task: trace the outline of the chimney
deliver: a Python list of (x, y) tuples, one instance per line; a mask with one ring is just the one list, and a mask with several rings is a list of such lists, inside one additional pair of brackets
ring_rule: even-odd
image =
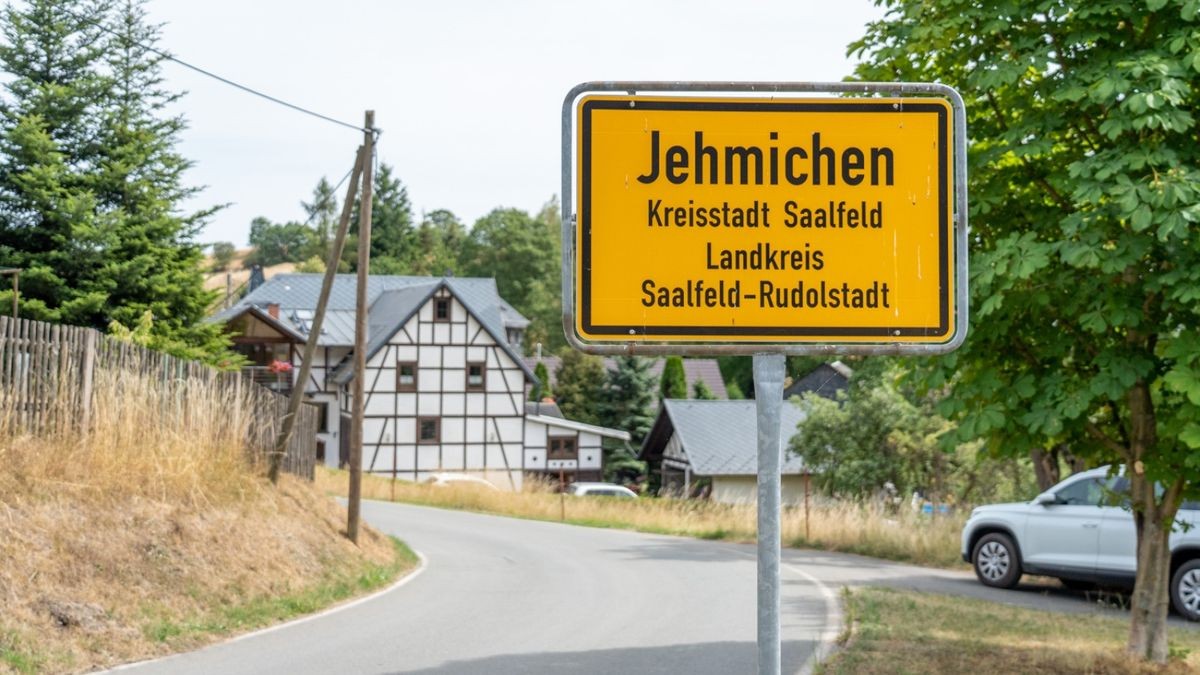
[(274, 319), (278, 321), (280, 312), (280, 305), (277, 303), (269, 303), (267, 307), (268, 314)]

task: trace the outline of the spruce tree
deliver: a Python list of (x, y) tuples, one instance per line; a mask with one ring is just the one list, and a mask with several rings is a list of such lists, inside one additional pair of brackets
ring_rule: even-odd
[(183, 345), (220, 358), (226, 344), (218, 326), (200, 323), (214, 294), (203, 291), (202, 250), (195, 237), (209, 211), (180, 216), (179, 205), (196, 191), (184, 185), (182, 174), (190, 164), (174, 150), (183, 121), (165, 110), (179, 96), (161, 88), (161, 56), (154, 51), (160, 28), (146, 23), (141, 1), (127, 0), (113, 13), (108, 3), (84, 0), (34, 0), (17, 9), (9, 6), (0, 19), (0, 68), (9, 74), (0, 110), (0, 265), (22, 268), (22, 313), (33, 318), (106, 329), (113, 320), (130, 327), (143, 323), (146, 311), (153, 315), (152, 331), (167, 345)]
[(164, 89), (160, 65), (166, 58), (156, 51), (161, 26), (147, 23), (142, 0), (123, 0), (116, 12), (104, 56), (110, 78), (100, 118), (101, 163), (86, 177), (97, 200), (97, 209), (114, 222), (113, 241), (104, 269), (97, 275), (97, 287), (107, 294), (103, 317), (132, 327), (147, 310), (154, 315), (154, 333), (195, 346), (221, 350), (220, 326), (201, 323), (214, 294), (204, 290), (200, 262), (204, 255), (196, 237), (211, 209), (182, 214), (179, 206), (199, 190), (184, 184), (183, 174), (192, 164), (175, 149), (186, 122), (166, 109), (182, 95)]
[[(87, 0), (34, 0), (20, 7), (7, 6), (0, 21), (0, 67), (7, 75), (0, 115), (0, 266), (21, 268), (21, 314), (30, 318), (95, 325), (107, 298), (102, 288), (97, 288), (94, 278), (112, 244), (113, 222), (99, 213), (84, 175), (102, 163), (94, 140), (99, 134), (100, 103), (109, 84), (102, 72), (104, 33), (96, 24), (104, 19), (104, 5)], [(12, 300), (10, 290), (0, 293), (5, 306)]]
[(678, 356), (668, 356), (665, 362), (661, 376), (660, 387), (660, 399), (686, 399), (688, 393), (685, 373), (682, 358)]
[(300, 203), (307, 216), (307, 223), (314, 233), (312, 244), (306, 253), (306, 257), (319, 256), (321, 260), (328, 260), (328, 256), (335, 232), (339, 215), (338, 200), (333, 185), (323, 176), (313, 190), (313, 201)]
[(615, 359), (616, 368), (608, 371), (607, 381), (600, 407), (600, 425), (627, 431), (631, 434), (633, 445), (640, 445), (653, 422), (651, 410), (654, 396), (652, 375), (650, 371), (651, 361), (637, 356), (622, 356)]
[(599, 416), (606, 378), (605, 367), (602, 358), (573, 350), (564, 351), (561, 363), (556, 374), (556, 402), (560, 410), (566, 418), (586, 423), (597, 424), (600, 420)]

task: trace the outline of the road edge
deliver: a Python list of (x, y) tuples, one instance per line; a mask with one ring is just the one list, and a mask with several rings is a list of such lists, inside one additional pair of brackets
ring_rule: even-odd
[(816, 586), (821, 592), (825, 607), (825, 619), (823, 629), (812, 652), (797, 671), (797, 675), (811, 675), (817, 664), (823, 662), (833, 651), (836, 647), (838, 637), (841, 632), (844, 614), (840, 599), (833, 592), (828, 586), (815, 576), (791, 564), (782, 565), (793, 573), (801, 576)]
[(87, 671), (95, 675), (102, 675), (106, 673), (113, 673), (180, 657), (189, 654), (249, 639), (311, 621), (367, 603), (402, 587), (420, 576), (428, 566), (428, 559), (419, 551), (410, 548), (418, 560), (418, 565), (407, 574), (389, 586), (373, 593), (330, 606), (317, 612), (245, 633), (205, 645), (199, 649), (179, 652), (145, 660), (121, 664), (105, 670)]

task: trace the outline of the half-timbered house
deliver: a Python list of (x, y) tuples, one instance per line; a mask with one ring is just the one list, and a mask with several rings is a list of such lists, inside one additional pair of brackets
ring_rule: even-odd
[[(597, 480), (603, 472), (602, 437), (628, 441), (628, 433), (525, 410), (525, 386), (537, 378), (521, 357), (521, 341), (529, 321), (501, 298), (492, 278), (377, 276), (368, 278), (368, 329), (363, 434), (363, 471), (419, 481), (432, 473), (465, 472), (486, 477), (500, 487), (518, 489), (527, 474), (565, 475), (570, 480)], [(252, 358), (257, 367), (287, 374), (294, 387), (304, 343), (308, 336), (322, 281), (322, 275), (291, 274), (275, 276), (215, 318), (230, 326), (238, 349)], [(352, 386), (356, 278), (352, 275), (336, 275), (310, 378), (304, 385), (308, 400), (322, 409), (321, 445), (327, 465), (345, 464), (348, 454)]]

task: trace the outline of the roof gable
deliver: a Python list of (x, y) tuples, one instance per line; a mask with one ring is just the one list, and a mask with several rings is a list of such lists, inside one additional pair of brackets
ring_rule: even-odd
[[(667, 399), (664, 403), (651, 431), (647, 436), (640, 455), (644, 458), (660, 456), (672, 435), (678, 435), (693, 472), (698, 475), (757, 475), (757, 408), (754, 400), (710, 401)], [(781, 436), (785, 447), (798, 425), (807, 415), (798, 405), (785, 402), (781, 411)], [(805, 472), (802, 458), (785, 454), (782, 469), (783, 474), (799, 474)]]
[[(440, 289), (445, 288), (473, 316), (495, 341), (523, 371), (528, 378), (536, 382), (537, 378), (521, 357), (507, 341), (502, 333), (498, 334), (494, 324), (502, 324), (500, 306), (489, 302), (489, 284), (472, 283), (456, 284), (453, 277), (385, 291), (379, 295), (369, 308), (369, 340), (365, 358), (368, 362), (395, 336)], [(331, 380), (340, 386), (353, 378), (353, 360), (348, 358), (336, 368)], [(476, 282), (483, 281), (490, 282), (491, 297), (498, 298), (493, 279), (475, 279), (467, 281)]]
[[(464, 305), (468, 305), (475, 316), (499, 342), (507, 343), (505, 327), (524, 328), (530, 322), (500, 296), (493, 278), (369, 275), (367, 297), (370, 315), (382, 293), (415, 288), (433, 288), (440, 284), (447, 284)], [(273, 303), (280, 306), (280, 323), (302, 336), (307, 336), (307, 329), (297, 317), (297, 311), (315, 311), (324, 274), (277, 274), (248, 294), (232, 307), (215, 314), (209, 321), (225, 322), (248, 306), (265, 307)], [(331, 289), (322, 334), (318, 339), (318, 345), (352, 347), (354, 343), (354, 315), (356, 311), (357, 276), (352, 274), (336, 274)]]
[(250, 317), (257, 320), (284, 338), (303, 343), (307, 337), (297, 331), (290, 324), (271, 316), (267, 311), (255, 306), (232, 307), (229, 316), (222, 321), (227, 324), (232, 323), (242, 317)]

